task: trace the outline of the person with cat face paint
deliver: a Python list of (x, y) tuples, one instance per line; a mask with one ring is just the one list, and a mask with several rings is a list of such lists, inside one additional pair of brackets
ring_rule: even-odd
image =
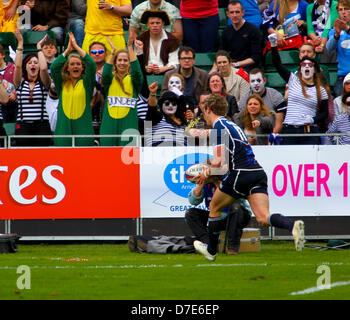
[[(239, 111), (243, 111), (246, 105), (248, 98), (253, 94), (258, 94), (263, 100), (265, 105), (269, 111), (274, 111), (276, 114), (276, 121), (275, 121), (272, 135), (275, 135), (271, 138), (274, 138), (281, 131), (284, 118), (286, 110), (286, 102), (281, 93), (274, 89), (266, 86), (266, 78), (263, 71), (258, 68), (253, 68), (249, 73), (249, 77), (250, 91), (243, 97), (239, 103)], [(274, 141), (275, 144), (278, 141)]]
[[(343, 113), (335, 117), (334, 121), (330, 124), (328, 129), (327, 134), (338, 133), (350, 133), (350, 92), (348, 92), (342, 96), (342, 109)], [(350, 135), (345, 135), (343, 136), (326, 136), (326, 143), (333, 144), (346, 145), (350, 144)]]
[(320, 133), (318, 126), (322, 125), (324, 121), (328, 118), (328, 98), (330, 94), (329, 88), (321, 80), (321, 71), (318, 64), (313, 58), (305, 57), (301, 59), (299, 68), (296, 74), (287, 69), (282, 63), (277, 48), (277, 37), (273, 34), (268, 37), (272, 46), (272, 60), (275, 67), (279, 74), (288, 84), (288, 92), (287, 109), (281, 133), (284, 134), (306, 134), (302, 137), (294, 136), (287, 136), (283, 138), (282, 144), (321, 144), (320, 138), (316, 136), (308, 136), (307, 133)]

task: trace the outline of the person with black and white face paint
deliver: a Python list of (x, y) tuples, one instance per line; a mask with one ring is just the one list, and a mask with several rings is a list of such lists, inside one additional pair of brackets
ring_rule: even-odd
[[(157, 101), (156, 94), (158, 85), (156, 81), (149, 86), (150, 96), (148, 103), (149, 106), (146, 118), (145, 129), (145, 146), (183, 146), (187, 144), (184, 132), (186, 126), (185, 111), (178, 96), (174, 92), (166, 91), (160, 98), (158, 102)], [(157, 105), (159, 106), (160, 110), (157, 110)]]
[(258, 68), (253, 68), (249, 73), (249, 77), (250, 91), (243, 97), (239, 103), (239, 110), (243, 111), (246, 105), (247, 101), (252, 94), (258, 94), (263, 100), (265, 105), (269, 111), (274, 111), (276, 115), (276, 119), (274, 123), (273, 134), (275, 136), (281, 131), (286, 109), (286, 102), (281, 93), (274, 89), (266, 86), (266, 78), (263, 71)]
[[(272, 57), (273, 63), (281, 77), (288, 83), (288, 94), (287, 109), (281, 133), (285, 134), (316, 133), (320, 133), (318, 126), (322, 125), (328, 119), (328, 98), (330, 94), (329, 88), (321, 79), (321, 72), (318, 63), (312, 58), (306, 56), (301, 59), (299, 68), (296, 74), (287, 69), (282, 63), (277, 48), (277, 37), (273, 34), (269, 36), (272, 47)], [(306, 135), (303, 137), (294, 137), (292, 136), (283, 138), (283, 144), (320, 144), (320, 138)]]
[[(343, 95), (342, 100), (342, 105), (343, 113), (335, 117), (334, 121), (330, 124), (328, 129), (327, 134), (338, 133), (350, 133), (350, 92), (348, 92)], [(341, 145), (350, 144), (350, 135), (345, 135), (343, 136), (330, 136), (326, 137), (326, 143), (333, 144), (339, 144)]]

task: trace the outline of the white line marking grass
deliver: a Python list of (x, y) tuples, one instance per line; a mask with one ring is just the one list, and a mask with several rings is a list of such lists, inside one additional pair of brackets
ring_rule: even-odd
[(290, 295), (301, 295), (313, 293), (318, 292), (323, 290), (327, 290), (333, 288), (333, 287), (350, 285), (350, 281), (339, 281), (341, 282), (336, 282), (329, 285), (320, 286), (318, 287), (314, 287), (308, 288), (304, 290), (290, 293)]

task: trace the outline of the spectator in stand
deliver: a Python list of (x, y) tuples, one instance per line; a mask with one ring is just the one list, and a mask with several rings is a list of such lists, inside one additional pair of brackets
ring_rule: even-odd
[(17, 12), (17, 9), (20, 1), (18, 0), (4, 0), (0, 1), (0, 32), (15, 32), (16, 27), (17, 25), (17, 21), (19, 16)]
[[(149, 87), (150, 94), (148, 104), (149, 106), (146, 118), (147, 121), (152, 121), (152, 128), (146, 122), (145, 129), (145, 146), (183, 146), (187, 145), (187, 141), (184, 132), (187, 123), (185, 117), (185, 110), (180, 102), (179, 98), (175, 93), (168, 91), (162, 94), (158, 102), (157, 101), (156, 94), (158, 86), (158, 82), (153, 82)], [(156, 109), (159, 104), (160, 110)]]
[(32, 4), (30, 5), (31, 9), (31, 17), (32, 31), (46, 31), (51, 30), (55, 34), (56, 38), (56, 43), (63, 46), (64, 42), (65, 35), (64, 31), (66, 26), (69, 13), (69, 7), (67, 1), (57, 0), (35, 0), (34, 5)]
[[(338, 133), (350, 133), (350, 92), (348, 92), (342, 96), (342, 110), (341, 114), (337, 115), (334, 120), (329, 126), (327, 134)], [(326, 137), (326, 142), (330, 141), (331, 144), (350, 145), (350, 135), (345, 135), (343, 136), (332, 136)]]
[(227, 92), (231, 95), (235, 96), (238, 104), (240, 100), (246, 93), (248, 93), (250, 88), (248, 82), (241, 76), (237, 74), (238, 70), (233, 66), (231, 58), (227, 52), (223, 50), (219, 50), (216, 54), (215, 60), (215, 64), (218, 70), (224, 78)]
[[(57, 94), (59, 98), (59, 103), (57, 113), (57, 122), (55, 131), (55, 135), (94, 135), (92, 123), (91, 108), (91, 100), (95, 83), (96, 65), (92, 58), (83, 50), (78, 46), (72, 33), (69, 33), (69, 41), (66, 50), (58, 57), (55, 60), (51, 66), (51, 75), (54, 81)], [(93, 146), (93, 138), (76, 138), (73, 143), (78, 146)], [(72, 146), (72, 138), (55, 138), (55, 145), (60, 146)]]
[(111, 0), (105, 1), (87, 0), (87, 10), (85, 24), (85, 35), (82, 49), (88, 53), (91, 43), (98, 41), (104, 43), (107, 49), (107, 57), (108, 57), (112, 49), (106, 38), (108, 36), (116, 49), (117, 50), (122, 49), (126, 47), (124, 36), (122, 17), (129, 16), (132, 12), (131, 0)]
[(94, 42), (90, 45), (89, 52), (91, 57), (94, 61), (96, 65), (96, 74), (94, 91), (92, 100), (91, 101), (92, 117), (94, 130), (95, 134), (99, 134), (105, 100), (104, 93), (105, 95), (104, 89), (102, 86), (102, 77), (104, 65), (105, 65), (107, 52), (106, 47), (103, 43), (98, 42)]
[(343, 82), (343, 89), (341, 95), (335, 98), (334, 101), (334, 117), (338, 116), (338, 115), (342, 114), (346, 111), (343, 106), (342, 100), (345, 94), (349, 92), (350, 92), (350, 73), (348, 73), (344, 79)]
[(308, 4), (305, 0), (281, 0), (279, 1), (273, 1), (264, 13), (263, 30), (269, 34), (276, 34), (277, 38), (277, 42), (279, 50), (298, 48), (302, 42), (302, 38), (307, 35), (307, 26), (306, 19), (307, 21), (306, 11)]
[[(112, 53), (108, 58), (103, 70), (102, 79), (102, 83), (106, 96), (103, 114), (100, 131), (100, 135), (120, 135), (135, 134), (135, 131), (138, 131), (138, 116), (136, 104), (138, 96), (142, 88), (143, 82), (143, 76), (139, 62), (133, 49), (133, 44), (128, 40), (127, 49), (116, 50), (111, 40), (107, 38), (112, 49)], [(100, 137), (101, 146), (120, 146), (129, 145), (133, 138), (125, 137), (116, 137), (104, 138)]]
[(82, 47), (85, 35), (84, 29), (85, 27), (85, 22), (87, 7), (87, 0), (69, 0), (70, 6), (70, 10), (67, 22), (66, 31), (67, 32), (72, 32), (74, 36), (79, 47)]
[(3, 82), (3, 85), (6, 89), (9, 95), (9, 99), (6, 104), (2, 103), (3, 104), (2, 109), (2, 115), (4, 122), (15, 122), (16, 120), (17, 107), (16, 94), (13, 77), (14, 73), (14, 64), (11, 62), (6, 62), (6, 53), (2, 45), (0, 43), (0, 78)]
[(50, 38), (47, 38), (44, 42), (42, 46), (42, 49), (48, 65), (49, 74), (51, 72), (50, 69), (51, 64), (52, 64), (56, 57), (56, 55), (58, 51), (55, 40)]
[(325, 47), (327, 42), (329, 30), (333, 27), (335, 19), (339, 17), (336, 7), (337, 7), (337, 2), (334, 0), (316, 0), (315, 2), (308, 5), (307, 10), (307, 32), (308, 36), (313, 42), (315, 46), (315, 50), (319, 55), (320, 59), (320, 63), (326, 63), (335, 62), (336, 58), (335, 52), (329, 52)]
[(147, 26), (140, 21), (142, 16), (144, 12), (148, 10), (159, 11), (164, 11), (167, 13), (170, 20), (170, 24), (163, 27), (166, 31), (170, 33), (180, 41), (184, 40), (183, 39), (183, 31), (181, 17), (179, 9), (170, 3), (164, 0), (147, 0), (134, 7), (130, 19), (129, 31), (129, 35), (130, 41), (134, 41), (140, 33), (147, 31)]
[[(262, 23), (262, 16), (260, 6), (264, 6), (266, 10), (268, 7), (269, 2), (265, 0), (260, 0), (261, 4), (255, 0), (240, 0), (241, 3), (244, 9), (244, 14), (243, 19), (248, 22), (255, 25), (259, 30)], [(231, 19), (228, 19), (228, 25), (231, 25), (232, 23)], [(267, 3), (267, 8), (266, 6)]]
[(244, 13), (244, 9), (240, 1), (231, 0), (228, 5), (227, 16), (232, 20), (232, 25), (227, 27), (222, 33), (220, 49), (227, 51), (234, 62), (234, 67), (239, 69), (241, 67), (247, 71), (247, 72), (254, 67), (256, 67), (260, 64), (261, 48), (261, 34), (259, 29), (254, 25), (248, 22), (243, 19)]
[(274, 124), (273, 133), (277, 134), (281, 131), (285, 113), (286, 111), (286, 102), (281, 93), (274, 89), (269, 87), (265, 86), (267, 80), (262, 69), (256, 68), (251, 70), (249, 74), (250, 84), (250, 91), (240, 100), (239, 105), (239, 110), (243, 111), (246, 106), (248, 98), (253, 94), (259, 95), (263, 100), (264, 104), (270, 112), (275, 112), (275, 119)]
[(337, 75), (337, 79), (334, 85), (334, 91), (336, 97), (340, 95), (342, 90), (343, 82), (344, 78), (350, 71), (350, 47), (348, 44), (350, 41), (350, 0), (339, 0), (337, 6), (337, 10), (340, 18), (336, 19), (334, 22), (334, 26), (329, 33), (326, 47), (329, 51), (336, 50), (337, 54), (338, 68)]
[(235, 113), (239, 112), (237, 102), (235, 96), (231, 95), (227, 92), (225, 83), (224, 79), (220, 73), (213, 73), (209, 75), (208, 79), (208, 83), (207, 87), (211, 94), (217, 94), (221, 96), (225, 97), (226, 100), (228, 104), (228, 107), (226, 116), (232, 119)]
[(163, 74), (169, 70), (173, 69), (179, 64), (178, 55), (179, 43), (178, 39), (171, 34), (164, 30), (164, 26), (170, 24), (169, 17), (165, 11), (154, 11), (148, 10), (143, 13), (140, 21), (148, 26), (149, 30), (141, 34), (137, 39), (143, 42), (143, 52), (146, 71), (149, 74)]
[(6, 131), (3, 126), (3, 125), (2, 106), (7, 104), (9, 101), (9, 95), (3, 83), (3, 79), (1, 77), (0, 80), (0, 147), (3, 147), (5, 144), (3, 138), (7, 136)]
[(215, 50), (219, 27), (219, 15), (218, 0), (181, 0), (180, 7), (180, 12), (182, 17), (183, 31), (183, 45), (192, 47), (197, 53), (210, 52), (214, 52)]
[[(38, 54), (30, 53), (23, 60), (23, 38), (18, 28), (16, 27), (15, 34), (18, 46), (15, 61), (15, 67), (13, 79), (17, 94), (18, 106), (18, 110), (15, 131), (15, 136), (26, 135), (52, 135), (50, 127), (48, 115), (45, 106), (47, 96), (51, 81), (46, 60), (42, 50), (42, 46), (47, 37), (47, 34), (37, 45)], [(51, 144), (51, 138), (15, 138), (16, 146), (47, 146)]]
[(190, 47), (183, 46), (179, 49), (178, 56), (180, 65), (176, 68), (165, 73), (162, 84), (161, 95), (168, 90), (168, 83), (170, 78), (173, 74), (178, 73), (182, 75), (185, 79), (184, 94), (185, 96), (194, 98), (196, 104), (198, 103), (201, 92), (207, 89), (208, 73), (204, 70), (201, 69), (194, 66), (195, 62), (195, 51)]
[(286, 114), (281, 133), (286, 134), (305, 134), (305, 137), (283, 137), (283, 144), (320, 144), (320, 137), (311, 137), (306, 134), (311, 133), (320, 133), (318, 125), (323, 125), (328, 117), (328, 101), (330, 93), (328, 86), (322, 82), (320, 69), (317, 63), (314, 59), (305, 56), (301, 61), (297, 74), (287, 69), (281, 62), (277, 47), (277, 37), (274, 33), (268, 37), (272, 47), (272, 59), (273, 63), (281, 77), (288, 83), (288, 101)]
[[(270, 111), (265, 105), (263, 100), (259, 94), (252, 94), (247, 100), (244, 110), (234, 115), (233, 121), (240, 127), (242, 128), (248, 137), (248, 140), (251, 145), (267, 145), (269, 136), (273, 131), (275, 124), (275, 115), (274, 111)], [(268, 136), (264, 137), (257, 137), (254, 135), (263, 135), (263, 134)]]

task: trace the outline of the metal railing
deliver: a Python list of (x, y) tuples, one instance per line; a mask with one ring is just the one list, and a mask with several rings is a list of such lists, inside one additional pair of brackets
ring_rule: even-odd
[[(42, 148), (63, 147), (51, 145), (47, 146), (25, 146), (27, 147), (16, 146), (15, 143), (16, 139), (52, 139), (52, 141), (60, 139), (71, 139), (71, 145), (65, 147), (71, 147), (73, 148), (78, 147), (76, 141), (78, 139), (94, 139), (98, 141), (97, 139), (110, 138), (122, 139), (126, 141), (133, 139), (134, 144), (128, 144), (129, 147), (140, 147), (145, 145), (141, 142), (145, 139), (151, 137), (153, 140), (158, 137), (165, 138), (173, 139), (175, 137), (172, 135), (138, 135), (135, 134), (131, 135), (126, 135), (124, 134), (120, 135), (16, 135), (0, 136), (0, 138), (3, 142), (4, 148), (31, 148), (33, 147), (38, 148)], [(339, 141), (340, 137), (345, 136), (350, 136), (350, 132), (348, 133), (334, 133), (332, 134), (320, 133), (283, 134), (277, 135), (282, 138), (285, 137), (298, 137), (302, 138), (311, 137), (317, 137), (321, 138), (330, 137), (334, 137), (335, 141), (334, 145), (339, 145)], [(248, 134), (247, 137), (268, 138), (270, 134)], [(195, 137), (188, 137), (189, 141)], [(98, 143), (97, 145), (89, 147), (99, 147)]]

